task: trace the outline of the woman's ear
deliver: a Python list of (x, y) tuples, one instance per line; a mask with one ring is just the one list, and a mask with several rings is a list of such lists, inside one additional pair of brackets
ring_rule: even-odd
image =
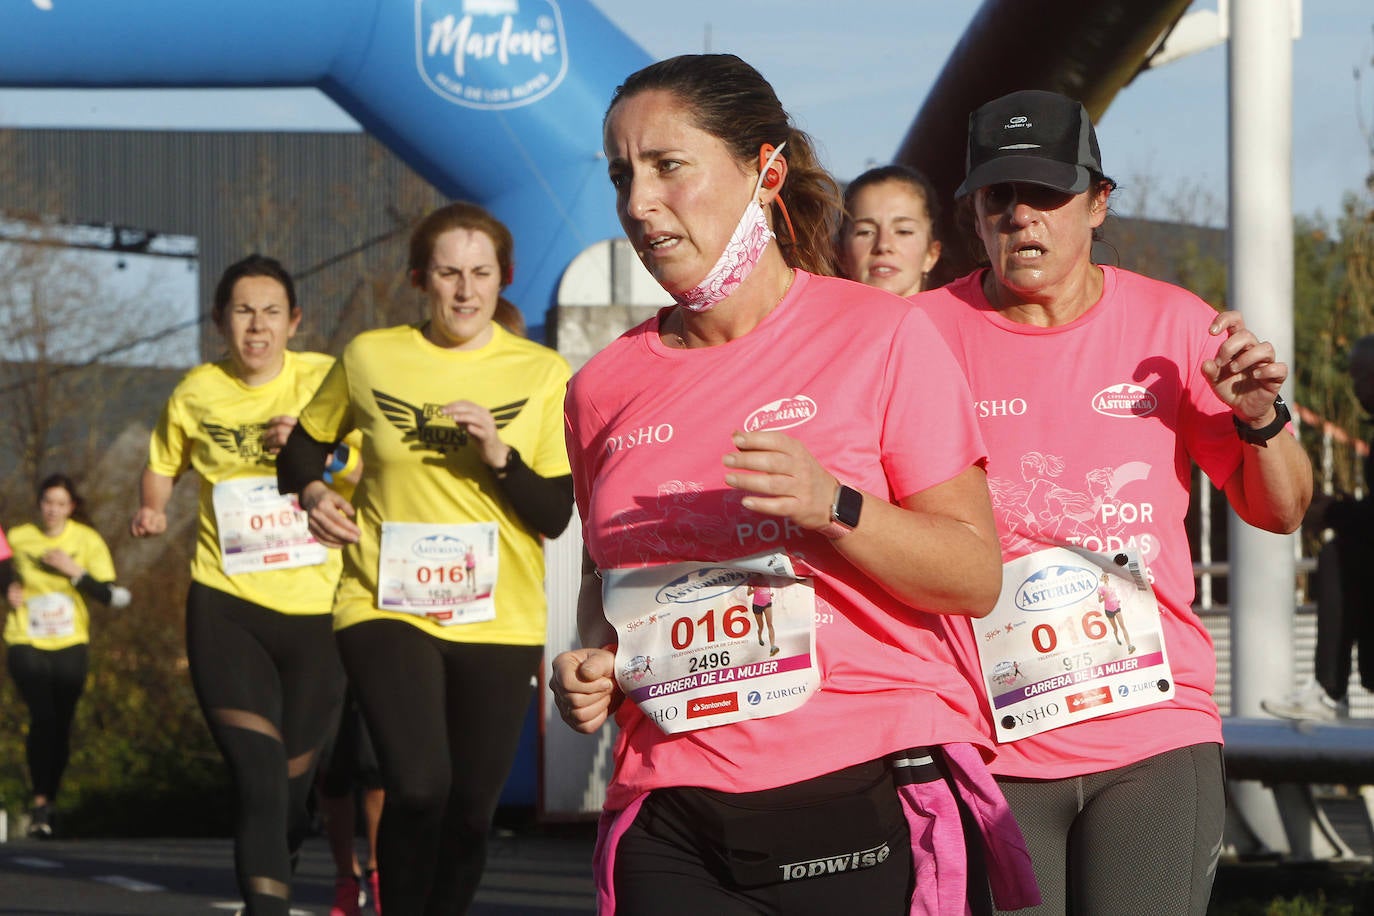
[(765, 206), (777, 197), (786, 181), (788, 173), (788, 165), (786, 159), (783, 155), (778, 155), (769, 162), (769, 158), (774, 155), (775, 149), (771, 144), (763, 144), (760, 149), (759, 156), (759, 170), (761, 177), (761, 189), (764, 193), (761, 202)]
[(923, 277), (928, 274), (938, 262), (942, 252), (942, 243), (937, 240), (933, 240), (929, 244), (926, 254), (923, 261), (922, 271)]

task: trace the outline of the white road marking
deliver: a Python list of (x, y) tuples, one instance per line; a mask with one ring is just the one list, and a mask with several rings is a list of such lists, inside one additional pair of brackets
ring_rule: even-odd
[(107, 876), (96, 876), (93, 880), (131, 891), (141, 893), (166, 891), (165, 887), (155, 884), (119, 875), (109, 875)]
[(15, 857), (9, 860), (16, 864), (33, 868), (50, 869), (62, 868), (62, 863), (51, 860), (35, 857), (23, 856), (21, 857)]

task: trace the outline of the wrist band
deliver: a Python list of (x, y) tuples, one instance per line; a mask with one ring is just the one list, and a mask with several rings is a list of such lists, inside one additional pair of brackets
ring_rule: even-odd
[(504, 465), (500, 468), (493, 468), (493, 473), (497, 480), (504, 480), (512, 471), (516, 470), (522, 466), (523, 461), (519, 453), (514, 447), (510, 447), (508, 453), (507, 459)]
[(1258, 446), (1263, 445), (1283, 430), (1291, 420), (1291, 415), (1286, 404), (1280, 396), (1276, 396), (1273, 406), (1276, 413), (1275, 419), (1263, 427), (1256, 429), (1243, 422), (1233, 412), (1232, 419), (1239, 437), (1245, 443)]
[(347, 445), (339, 444), (331, 453), (326, 463), (322, 478), (326, 484), (332, 484), (336, 474), (347, 466), (351, 452)]

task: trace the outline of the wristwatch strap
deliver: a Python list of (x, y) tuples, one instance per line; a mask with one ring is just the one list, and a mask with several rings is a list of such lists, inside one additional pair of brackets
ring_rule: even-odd
[(1280, 396), (1275, 398), (1274, 407), (1276, 414), (1275, 419), (1265, 426), (1257, 429), (1251, 427), (1243, 422), (1233, 413), (1232, 418), (1239, 437), (1242, 441), (1252, 445), (1263, 445), (1283, 430), (1291, 420), (1291, 415), (1287, 406)]

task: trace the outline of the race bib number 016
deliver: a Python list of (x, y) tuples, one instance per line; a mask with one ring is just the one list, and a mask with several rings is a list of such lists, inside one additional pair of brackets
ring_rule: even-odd
[(219, 538), (223, 571), (228, 575), (316, 565), (326, 562), (329, 550), (316, 541), (309, 531), (306, 515), (292, 495), (283, 495), (278, 492), (275, 477), (253, 477), (220, 482), (213, 487), (212, 496)]
[(449, 525), (383, 522), (379, 562), (377, 607), (381, 610), (420, 615), (446, 626), (487, 621), (495, 618), (494, 592), (498, 576), (499, 530), (497, 522)]
[(1005, 563), (1002, 595), (990, 616), (973, 621), (983, 678), (999, 742), (1010, 742), (1076, 722), (1159, 702), (1174, 696), (1174, 682), (1164, 643), (1157, 601), (1135, 548), (1107, 554), (1055, 546)]
[(665, 732), (671, 734), (788, 713), (804, 704), (820, 684), (815, 659), (815, 598), (812, 580), (798, 578), (785, 554), (769, 554), (718, 564), (681, 563), (664, 566), (609, 570), (604, 573), (603, 595), (606, 617), (616, 628), (619, 638), (616, 660), (616, 677), (626, 696)]

